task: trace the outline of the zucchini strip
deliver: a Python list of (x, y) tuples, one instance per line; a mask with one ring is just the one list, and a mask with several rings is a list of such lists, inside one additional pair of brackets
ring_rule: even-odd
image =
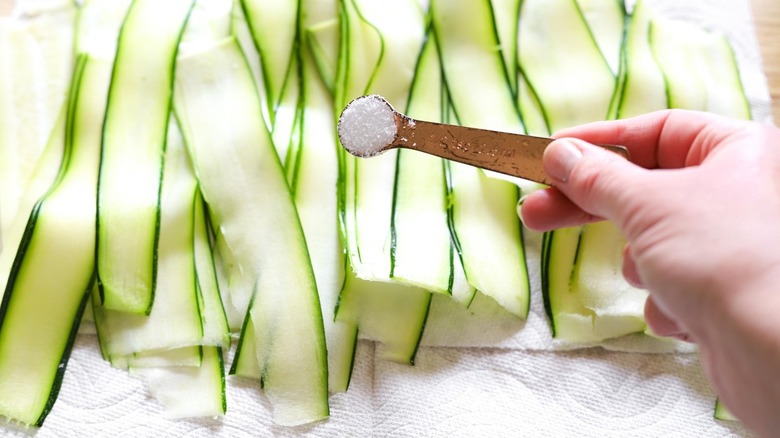
[(670, 108), (684, 108), (701, 111), (707, 111), (707, 96), (704, 79), (700, 77), (695, 64), (698, 56), (698, 51), (703, 49), (704, 30), (686, 23), (667, 20), (654, 19), (649, 24), (649, 41), (653, 56), (664, 76), (667, 87), (668, 104)]
[(198, 366), (174, 366), (155, 368), (130, 368), (131, 373), (141, 376), (146, 382), (152, 394), (164, 407), (164, 416), (168, 418), (209, 417), (215, 417), (224, 415), (226, 411), (225, 379), (222, 353), (222, 349), (218, 347), (203, 347), (195, 350), (200, 358), (202, 350), (202, 363)]
[[(745, 119), (753, 119), (752, 111), (741, 80), (739, 67), (734, 49), (725, 35), (711, 34), (707, 39), (705, 46), (697, 59), (697, 69), (705, 80), (708, 97), (707, 102), (707, 111), (731, 117)], [(725, 65), (729, 67), (722, 68)]]
[(650, 44), (654, 57), (665, 77), (670, 108), (682, 108), (710, 112), (736, 118), (751, 119), (750, 107), (743, 90), (736, 60), (731, 46), (725, 36), (714, 34), (689, 23), (658, 18), (651, 21), (649, 33)]
[(327, 89), (332, 94), (335, 87), (338, 53), (339, 24), (337, 20), (331, 20), (307, 27), (304, 32), (304, 43), (312, 55), (319, 74)]
[(295, 50), (297, 43), (297, 23), (299, 12), (300, 0), (240, 0), (243, 11), (256, 48), (259, 53), (262, 67), (265, 92), (268, 97), (269, 111), (271, 118), (272, 125), (276, 124), (275, 115), (283, 96), (285, 85), (293, 68)]
[(223, 38), (231, 35), (235, 37), (239, 44), (250, 68), (255, 84), (256, 92), (262, 104), (262, 112), (265, 123), (269, 130), (273, 128), (274, 115), (272, 111), (274, 107), (269, 95), (266, 91), (263, 62), (255, 44), (253, 35), (241, 4), (241, 0), (233, 0), (234, 5), (231, 17), (231, 33)]
[(542, 290), (546, 311), (551, 324), (553, 337), (559, 339), (564, 339), (571, 342), (585, 342), (591, 338), (593, 329), (592, 312), (587, 310), (577, 298), (568, 293), (570, 286), (570, 281), (580, 239), (580, 228), (564, 228), (545, 235), (542, 254)]
[(104, 123), (98, 191), (98, 224), (97, 272), (103, 305), (108, 309), (148, 315), (153, 305), (157, 270), (157, 248), (159, 236), (162, 163), (171, 102), (175, 60), (181, 35), (195, 0), (171, 0), (161, 3), (154, 0), (134, 0), (126, 17), (120, 34)]
[(2, 237), (2, 244), (8, 249), (4, 252), (0, 247), (0, 298), (5, 288), (4, 284), (12, 268), (16, 252), (24, 236), (30, 214), (38, 200), (50, 189), (56, 180), (61, 167), (65, 149), (66, 121), (68, 114), (68, 102), (64, 103), (59, 117), (33, 174), (30, 182), (19, 205), (19, 211), (10, 227)]
[[(194, 207), (197, 182), (191, 166), (177, 125), (173, 120), (167, 135), (167, 148), (164, 162), (162, 191), (157, 289), (154, 306), (148, 315), (116, 311), (100, 305), (94, 306), (98, 329), (103, 329), (100, 335), (107, 355), (113, 363), (116, 356), (124, 356), (136, 353), (201, 345), (203, 338), (203, 329), (197, 289), (196, 262), (194, 258)], [(217, 335), (213, 342), (220, 342), (223, 338)]]
[[(72, 50), (76, 5), (70, 2), (56, 5), (42, 14), (36, 14), (23, 20), (0, 19), (0, 111), (0, 252), (3, 246), (4, 234), (10, 232), (15, 222), (27, 222), (31, 205), (24, 207), (24, 196), (33, 180), (38, 177), (36, 168), (50, 141), (52, 129), (64, 115), (61, 109), (67, 96), (74, 62), (74, 55)], [(53, 179), (49, 179), (45, 184), (50, 185)], [(60, 166), (56, 162), (54, 172)], [(62, 148), (61, 141), (56, 147)]]
[(230, 343), (230, 331), (226, 313), (222, 302), (220, 289), (217, 277), (214, 256), (209, 238), (209, 226), (206, 214), (206, 207), (199, 189), (195, 189), (193, 206), (193, 253), (195, 268), (197, 296), (203, 336), (201, 345), (218, 346), (229, 349)]
[(621, 51), (625, 34), (625, 28), (627, 13), (623, 0), (576, 0), (580, 10), (601, 52), (615, 75), (619, 73)]
[[(597, 341), (645, 331), (647, 327), (644, 318), (644, 306), (648, 295), (646, 290), (636, 288), (628, 284), (622, 276), (622, 252), (625, 245), (625, 240), (618, 229), (611, 222), (600, 222), (583, 227), (579, 240), (569, 287), (559, 292), (580, 301), (587, 315), (593, 315), (592, 340)], [(588, 332), (581, 332), (579, 336), (588, 336)]]
[(739, 421), (724, 405), (718, 397), (715, 404), (714, 418), (725, 421)]
[(400, 286), (396, 284), (361, 280), (350, 273), (347, 273), (336, 313), (336, 322), (358, 326), (360, 338), (379, 342), (377, 357), (399, 363), (413, 364), (423, 333), (433, 295), (417, 288)]
[(179, 60), (179, 71), (188, 72), (177, 76), (174, 107), (205, 199), (208, 204), (212, 219), (242, 274), (243, 285), (230, 286), (231, 298), (235, 307), (247, 309), (254, 326), (255, 343), (266, 395), (272, 404), (275, 423), (286, 425), (298, 425), (323, 419), (329, 415), (327, 396), (327, 357), (319, 299), (303, 232), (281, 165), (263, 121), (261, 105), (251, 72), (236, 40), (229, 38), (213, 48)]
[[(447, 190), (443, 159), (425, 154), (400, 150), (397, 155), (395, 187), (391, 227), (392, 237), (390, 277), (401, 282), (435, 292), (450, 294), (452, 277), (451, 248), (447, 216), (446, 194)], [(437, 122), (442, 120), (441, 89), (442, 85), (440, 64), (435, 39), (430, 35), (421, 52), (408, 106), (405, 113), (414, 118)]]
[(143, 368), (179, 367), (183, 366), (190, 367), (199, 367), (202, 363), (202, 354), (200, 346), (190, 346), (173, 349), (157, 350), (144, 351), (123, 356), (115, 356), (111, 358), (111, 365), (116, 368), (126, 369)]
[(329, 388), (331, 392), (346, 392), (351, 374), (357, 340), (357, 325), (335, 322), (335, 312), (344, 276), (344, 253), (339, 237), (337, 206), (338, 162), (338, 144), (333, 124), (335, 117), (329, 92), (318, 76), (314, 60), (304, 52), (302, 63), (303, 71), (301, 113), (301, 148), (294, 166), (297, 176), (294, 180), (294, 198), (308, 246), (321, 303), (328, 354), (328, 370)]
[(525, 128), (529, 135), (546, 136), (550, 136), (550, 128), (548, 122), (539, 102), (539, 98), (536, 94), (526, 78), (524, 73), (521, 68), (518, 72), (518, 93), (517, 102), (518, 108), (522, 116)]
[(603, 120), (608, 114), (611, 97), (615, 88), (615, 77), (600, 50), (575, 0), (525, 0), (521, 11), (519, 39), (520, 63), (526, 78), (540, 102), (551, 132), (556, 132), (565, 128), (597, 120)]
[[(530, 303), (530, 288), (519, 220), (515, 208), (519, 191), (514, 184), (489, 177), (478, 169), (458, 163), (449, 163), (451, 215), (451, 232), (456, 243), (468, 282), (482, 293), (493, 298), (510, 313), (522, 318), (527, 316)], [(523, 127), (507, 77), (502, 56), (496, 49), (498, 45), (493, 14), (489, 0), (481, 0), (477, 3), (465, 0), (434, 0), (431, 5), (432, 18), (446, 84), (457, 121), (464, 125), (511, 132), (523, 132)]]
[[(646, 293), (629, 286), (620, 275), (622, 239), (614, 226), (607, 222), (578, 228), (559, 230), (546, 235), (543, 246), (542, 279), (546, 308), (553, 326), (554, 337), (573, 343), (595, 342), (645, 330), (642, 314)], [(580, 124), (603, 119), (608, 116), (618, 82), (576, 1), (572, 0), (526, 0), (521, 13), (521, 30), (521, 64), (536, 92), (552, 131)], [(590, 2), (589, 16), (614, 15), (615, 5), (611, 2)], [(537, 25), (553, 18), (557, 28)], [(553, 61), (541, 63), (541, 59)]]
[[(344, 0), (342, 16), (349, 29), (343, 42), (346, 46), (345, 62), (337, 105), (339, 114), (348, 101), (364, 94), (380, 94), (397, 107), (405, 109), (418, 55), (425, 35), (424, 15), (414, 0), (398, 2), (388, 9), (375, 2), (364, 0)], [(392, 208), (395, 176), (396, 150), (370, 160), (363, 160), (343, 155), (344, 207), (343, 217), (349, 258), (351, 267), (359, 278), (366, 280), (389, 281), (391, 265), (390, 249)]]
[(58, 177), (52, 188), (38, 201), (33, 209), (9, 275), (2, 278), (3, 301), (0, 305), (0, 414), (21, 423), (40, 426), (55, 403), (70, 352), (94, 277), (95, 215), (95, 192), (100, 142), (99, 122), (102, 118), (110, 69), (108, 65), (80, 57), (76, 66), (70, 93), (64, 156)]
[(133, 0), (87, 0), (78, 8), (74, 46), (76, 54), (88, 53), (99, 59), (111, 60), (115, 58), (120, 30)]
[(299, 57), (296, 53), (291, 62), (289, 74), (284, 83), (281, 96), (276, 108), (274, 122), (271, 130), (273, 142), (279, 157), (285, 168), (287, 181), (294, 192), (294, 182), (297, 172), (296, 162), (300, 146), (300, 133), (301, 113), (302, 109), (299, 103), (301, 99), (301, 75), (302, 75)]
[[(397, 153), (392, 152), (370, 160), (359, 160), (340, 149), (339, 219), (348, 263), (336, 313), (336, 321), (357, 325), (362, 336), (383, 343), (385, 347), (384, 357), (407, 363), (413, 361), (428, 312), (430, 292), (390, 282), (391, 254), (391, 227)], [(339, 5), (341, 24), (336, 88), (334, 92), (336, 108), (339, 113), (350, 99), (369, 93), (381, 94), (399, 107), (405, 107), (425, 32), (424, 14), (415, 0), (405, 0), (388, 9), (375, 2), (364, 0), (340, 0)], [(381, 318), (385, 325), (373, 324)], [(368, 283), (370, 279), (384, 284)], [(377, 314), (376, 318), (363, 316)]]
[(646, 0), (637, 0), (629, 19), (623, 52), (624, 60), (624, 68), (619, 79), (623, 88), (619, 92), (619, 97), (617, 101), (616, 118), (621, 119), (635, 116), (654, 111), (668, 108), (665, 79), (653, 57), (649, 40), (649, 29), (653, 14)]
[(511, 89), (515, 95), (518, 91), (518, 42), (517, 37), (519, 26), (519, 13), (523, 0), (491, 0), (491, 5), (495, 19), (495, 29), (499, 43)]
[[(302, 60), (301, 96), (299, 118), (296, 134), (299, 138), (300, 148), (297, 154), (288, 154), (286, 170), (308, 246), (321, 303), (328, 354), (328, 368), (329, 388), (330, 392), (345, 392), (348, 386), (352, 368), (357, 338), (357, 325), (335, 321), (335, 312), (344, 275), (344, 258), (338, 233), (337, 208), (338, 148), (332, 123), (335, 118), (328, 91), (321, 82), (312, 59), (306, 54)], [(261, 378), (254, 342), (252, 318), (245, 318), (241, 338), (230, 373), (246, 378)], [(334, 188), (328, 197), (323, 189), (328, 187)]]
[[(288, 154), (287, 173), (308, 246), (320, 298), (328, 356), (328, 387), (331, 392), (343, 392), (347, 389), (351, 375), (357, 339), (357, 325), (335, 321), (335, 311), (343, 278), (344, 259), (338, 234), (336, 189), (330, 192), (332, 197), (323, 196), (323, 187), (336, 187), (338, 175), (338, 151), (332, 122), (335, 118), (328, 91), (318, 77), (315, 65), (310, 53), (306, 52), (302, 57), (301, 96), (299, 114), (299, 149), (296, 154)], [(262, 378), (254, 346), (254, 329), (251, 318), (245, 318), (241, 339), (230, 373), (244, 377)], [(315, 10), (313, 18), (306, 13), (298, 25), (305, 27), (309, 19), (320, 20)]]
[[(56, 111), (62, 106), (62, 97), (56, 100), (49, 98), (46, 87), (54, 81), (44, 74), (43, 64), (47, 61), (29, 27), (9, 20), (0, 22), (0, 83), (0, 251), (18, 213), (26, 220), (30, 213), (19, 209), (26, 189), (31, 180), (37, 163), (44, 150), (57, 116)], [(67, 84), (63, 84), (58, 91), (61, 96), (67, 95)], [(67, 74), (57, 77), (58, 81), (67, 80)], [(67, 68), (73, 68), (68, 61)], [(67, 49), (66, 54), (72, 53)]]
[(257, 343), (255, 337), (255, 329), (249, 312), (247, 312), (242, 327), (241, 325), (240, 335), (229, 373), (230, 375), (259, 380), (262, 387), (262, 373), (257, 353)]

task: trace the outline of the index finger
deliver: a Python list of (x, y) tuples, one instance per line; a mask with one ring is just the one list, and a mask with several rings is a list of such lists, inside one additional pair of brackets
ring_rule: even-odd
[(554, 134), (554, 138), (573, 137), (593, 143), (623, 145), (629, 149), (632, 162), (649, 169), (658, 168), (678, 168), (700, 164), (710, 151), (723, 142), (732, 134), (740, 129), (742, 122), (709, 113), (681, 110), (664, 110), (624, 120), (596, 122), (562, 130)]

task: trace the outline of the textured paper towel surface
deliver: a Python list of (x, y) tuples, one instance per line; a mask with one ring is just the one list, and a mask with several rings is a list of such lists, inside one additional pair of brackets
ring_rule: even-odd
[[(166, 420), (159, 405), (139, 381), (123, 371), (113, 369), (101, 359), (95, 336), (79, 334), (59, 397), (44, 427), (36, 431), (15, 430), (8, 426), (0, 428), (0, 436), (73, 437), (98, 436), (125, 437), (223, 436), (227, 437), (288, 436), (416, 437), (615, 436), (748, 436), (739, 425), (717, 422), (712, 417), (715, 397), (694, 354), (645, 354), (610, 352), (599, 349), (555, 352), (539, 295), (538, 270), (538, 236), (527, 235), (534, 294), (532, 312), (526, 324), (492, 308), (489, 301), (478, 302), (470, 311), (461, 310), (458, 318), (443, 319), (436, 316), (450, 304), (438, 298), (415, 367), (388, 363), (375, 359), (375, 344), (360, 342), (350, 392), (331, 396), (331, 419), (318, 424), (299, 428), (281, 428), (272, 424), (269, 405), (253, 382), (228, 377), (228, 414), (220, 419)], [(694, 21), (728, 35), (737, 50), (743, 79), (757, 121), (771, 121), (769, 97), (747, 0), (654, 0), (653, 5), (662, 15)], [(626, 339), (610, 346), (618, 350), (669, 348)]]

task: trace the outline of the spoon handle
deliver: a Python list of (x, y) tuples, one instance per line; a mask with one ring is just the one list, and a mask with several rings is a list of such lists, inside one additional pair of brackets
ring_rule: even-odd
[[(396, 121), (398, 130), (393, 146), (416, 150), (450, 160), (474, 166), (488, 170), (549, 185), (550, 180), (543, 168), (542, 159), (544, 149), (555, 139), (516, 134), (415, 120), (398, 113)], [(628, 151), (624, 146), (598, 145), (624, 157), (628, 158)]]

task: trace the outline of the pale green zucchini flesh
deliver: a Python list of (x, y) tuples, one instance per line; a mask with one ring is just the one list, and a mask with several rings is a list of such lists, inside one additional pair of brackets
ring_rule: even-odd
[(333, 123), (335, 117), (330, 94), (324, 83), (319, 79), (314, 60), (305, 52), (302, 61), (302, 89), (300, 135), (300, 149), (295, 160), (287, 164), (295, 167), (294, 198), (305, 236), (320, 297), (328, 355), (328, 385), (331, 392), (342, 392), (347, 390), (352, 369), (357, 339), (357, 325), (335, 322), (335, 311), (344, 276), (344, 255), (338, 229), (338, 146)]
[(648, 292), (633, 287), (626, 282), (622, 275), (622, 252), (626, 241), (615, 226), (608, 222), (586, 225), (582, 230), (578, 246), (576, 259), (572, 273), (569, 293), (578, 298), (586, 310), (593, 313), (593, 335), (595, 340), (609, 339), (632, 333), (642, 332), (647, 328), (644, 318), (644, 307)]
[(76, 66), (69, 99), (64, 155), (59, 175), (53, 186), (34, 206), (7, 279), (3, 279), (3, 298), (0, 307), (0, 414), (23, 424), (40, 425), (50, 410), (58, 393), (69, 354), (94, 277), (95, 216), (97, 172), (100, 143), (100, 126), (95, 121), (104, 109), (110, 66), (81, 56)]
[(707, 111), (707, 95), (705, 91), (705, 85), (695, 65), (695, 60), (701, 47), (701, 39), (706, 36), (705, 32), (697, 27), (687, 23), (656, 19), (651, 22), (649, 28), (649, 36), (650, 45), (654, 58), (664, 75), (666, 82), (668, 104), (670, 108), (683, 108), (701, 111)]
[(338, 307), (336, 311), (336, 322), (357, 325), (360, 338), (381, 342), (377, 355), (383, 359), (401, 363), (413, 364), (421, 340), (431, 301), (432, 294), (418, 288), (401, 286), (390, 283), (371, 282), (359, 279), (348, 272), (341, 294)]
[(500, 49), (504, 62), (508, 79), (513, 93), (518, 94), (519, 67), (518, 60), (518, 41), (517, 37), (519, 26), (519, 13), (523, 0), (491, 0), (491, 5), (495, 19), (495, 29), (496, 35), (500, 44)]
[(124, 356), (113, 356), (110, 360), (112, 366), (116, 368), (126, 369), (151, 368), (183, 367), (199, 367), (202, 363), (202, 350), (200, 346), (190, 346), (186, 347), (153, 351), (153, 350), (135, 353)]
[(576, 0), (579, 8), (600, 50), (613, 73), (618, 74), (620, 66), (621, 51), (625, 34), (625, 29), (627, 14), (624, 0)]
[(315, 24), (308, 27), (304, 30), (305, 37), (304, 41), (305, 45), (311, 53), (319, 74), (326, 88), (332, 93), (335, 87), (338, 52), (338, 36), (339, 24), (336, 19)]
[(98, 191), (98, 226), (97, 271), (103, 305), (108, 309), (148, 315), (153, 305), (157, 268), (156, 264), (159, 233), (162, 161), (171, 104), (175, 60), (181, 35), (193, 5), (194, 0), (173, 0), (160, 3), (154, 0), (135, 0), (124, 21), (118, 44), (105, 118)]
[[(229, 375), (260, 380), (262, 386), (262, 376), (263, 370), (261, 369), (257, 353), (254, 325), (249, 313), (247, 313), (240, 332), (240, 336), (229, 372)], [(250, 301), (250, 309), (252, 304)]]
[[(478, 169), (458, 163), (449, 163), (449, 194), (451, 201), (451, 231), (458, 250), (468, 282), (480, 292), (494, 299), (511, 313), (523, 318), (528, 314), (530, 303), (530, 288), (521, 233), (521, 227), (514, 208), (518, 197), (518, 190), (514, 184), (489, 177)], [(523, 127), (508, 80), (502, 55), (494, 49), (498, 46), (492, 9), (489, 1), (483, 0), (478, 2), (452, 1), (433, 1), (431, 5), (432, 21), (442, 63), (442, 69), (452, 108), (459, 124), (475, 126), (509, 132), (523, 132)], [(492, 108), (489, 112), (482, 108)]]
[(517, 105), (523, 119), (524, 125), (528, 134), (538, 136), (550, 136), (550, 131), (549, 124), (541, 108), (538, 97), (531, 86), (528, 82), (523, 71), (519, 69)]
[(519, 58), (525, 77), (539, 99), (551, 132), (555, 132), (564, 128), (606, 118), (615, 84), (615, 77), (603, 56), (575, 0), (524, 0), (521, 10), (519, 40)]
[(202, 360), (199, 366), (130, 367), (130, 373), (139, 375), (147, 382), (151, 393), (165, 408), (164, 416), (168, 418), (215, 417), (224, 415), (227, 409), (226, 402), (224, 369), (222, 348), (212, 346), (199, 348), (195, 351)]
[[(85, 306), (90, 305), (104, 359), (145, 379), (169, 417), (218, 416), (227, 412), (223, 355), (231, 342), (231, 327), (239, 339), (230, 374), (259, 381), (269, 399), (276, 424), (293, 427), (329, 417), (328, 394), (348, 389), (359, 338), (377, 342), (375, 358), (413, 364), (426, 324), (435, 346), (464, 341), (459, 326), (489, 308), (496, 326), (522, 327), (531, 303), (522, 228), (514, 211), (519, 191), (540, 187), (523, 181), (506, 181), (474, 168), (403, 150), (365, 161), (344, 154), (336, 140), (334, 122), (348, 100), (376, 92), (413, 118), (540, 135), (589, 121), (632, 116), (667, 107), (697, 109), (746, 119), (751, 117), (734, 52), (726, 38), (691, 25), (655, 17), (647, 0), (400, 0), (390, 4), (368, 0), (168, 0), (86, 0), (78, 6), (77, 26), (68, 28), (57, 42), (42, 41), (50, 21), (33, 17), (23, 27), (0, 20), (0, 390), (0, 415), (20, 424), (41, 425), (55, 401)], [(625, 334), (648, 332), (642, 313), (647, 293), (628, 286), (620, 272), (623, 237), (610, 223), (547, 232), (542, 238), (542, 295), (556, 340), (594, 345)], [(65, 3), (57, 20), (73, 21), (77, 5)], [(77, 59), (68, 100), (60, 106), (72, 65), (74, 51)], [(734, 419), (718, 401), (715, 418)]]
[(0, 297), (7, 286), (7, 280), (13, 265), (15, 256), (26, 230), (29, 219), (29, 214), (37, 202), (51, 187), (57, 178), (64, 154), (66, 127), (66, 119), (68, 115), (68, 102), (64, 102), (61, 113), (52, 132), (46, 147), (39, 160), (30, 182), (19, 204), (19, 212), (9, 227), (2, 236), (2, 243), (9, 250), (3, 251), (0, 247)]
[(649, 30), (649, 38), (654, 57), (665, 77), (670, 108), (680, 108), (710, 112), (736, 118), (751, 119), (751, 111), (743, 90), (738, 67), (733, 50), (725, 36), (712, 33), (686, 22), (655, 18), (651, 23)]
[(718, 399), (716, 401), (714, 413), (714, 418), (725, 421), (739, 421), (728, 409), (721, 401), (722, 400)]
[(197, 182), (189, 162), (180, 132), (173, 120), (167, 134), (168, 145), (165, 156), (163, 172), (163, 182), (160, 199), (161, 211), (158, 256), (157, 290), (155, 294), (155, 304), (148, 315), (113, 310), (104, 305), (93, 306), (105, 352), (112, 361), (115, 356), (125, 356), (150, 350), (155, 351), (201, 345), (204, 334), (198, 297), (196, 267), (194, 256), (194, 207)]
[(627, 118), (653, 111), (666, 109), (668, 105), (665, 80), (653, 57), (648, 36), (653, 13), (646, 0), (640, 0), (635, 5), (627, 25), (625, 45), (623, 50), (624, 66), (620, 73), (622, 84), (622, 89), (616, 99), (617, 106), (615, 116), (620, 119)]
[(267, 95), (272, 124), (276, 124), (275, 115), (283, 95), (289, 73), (293, 67), (294, 59), (293, 55), (297, 38), (297, 28), (296, 23), (299, 12), (299, 0), (284, 1), (274, 0), (241, 0), (240, 2), (256, 48), (260, 56), (265, 90)]
[[(244, 291), (234, 287), (230, 290), (234, 305), (241, 299), (240, 307), (247, 308), (254, 326), (255, 343), (265, 391), (273, 407), (275, 422), (285, 425), (303, 424), (326, 418), (329, 413), (327, 397), (327, 359), (321, 311), (311, 264), (297, 213), (280, 163), (263, 120), (262, 111), (251, 72), (235, 39), (229, 38), (213, 48), (180, 60), (178, 70), (188, 72), (177, 77), (174, 107), (205, 199), (208, 204), (215, 227), (219, 229), (235, 261), (243, 269)], [(263, 187), (263, 190), (235, 190), (236, 187)]]
[(217, 278), (214, 256), (211, 245), (209, 235), (210, 225), (207, 220), (206, 207), (199, 189), (196, 188), (194, 195), (193, 210), (193, 253), (195, 268), (197, 296), (203, 336), (201, 345), (218, 346), (224, 348), (228, 348), (230, 344), (230, 331), (227, 318), (221, 298), (221, 294)]
[[(613, 225), (605, 223), (567, 230), (558, 230), (548, 234), (543, 245), (543, 284), (556, 338), (577, 343), (594, 342), (644, 330), (643, 308), (646, 294), (628, 286), (620, 272), (622, 247), (620, 235)], [(617, 81), (598, 44), (578, 3), (573, 0), (526, 0), (521, 11), (520, 62), (527, 79), (539, 98), (539, 102), (552, 131), (602, 119), (608, 115)], [(618, 14), (614, 2), (589, 2), (591, 18)]]
[[(396, 153), (391, 152), (371, 160), (359, 160), (341, 150), (339, 178), (339, 220), (348, 263), (336, 313), (336, 322), (358, 325), (359, 335), (384, 344), (384, 357), (407, 364), (414, 359), (428, 312), (430, 293), (422, 289), (401, 285), (391, 279), (393, 198), (396, 176)], [(396, 2), (393, 8), (383, 7), (381, 3), (363, 0), (347, 0), (339, 3), (341, 20), (339, 53), (334, 98), (336, 111), (338, 115), (349, 100), (368, 93), (379, 93), (399, 108), (405, 109), (419, 54), (426, 33), (424, 12), (415, 0)], [(358, 313), (378, 316), (357, 318)], [(382, 290), (374, 294), (375, 288)]]
[[(391, 228), (391, 268), (390, 275), (393, 279), (434, 292), (450, 294), (452, 277), (452, 250), (448, 226), (447, 205), (447, 189), (443, 159), (411, 151), (398, 151), (397, 158)], [(442, 120), (441, 90), (442, 86), (440, 65), (434, 37), (430, 34), (419, 57), (406, 115), (417, 119), (438, 122)]]

